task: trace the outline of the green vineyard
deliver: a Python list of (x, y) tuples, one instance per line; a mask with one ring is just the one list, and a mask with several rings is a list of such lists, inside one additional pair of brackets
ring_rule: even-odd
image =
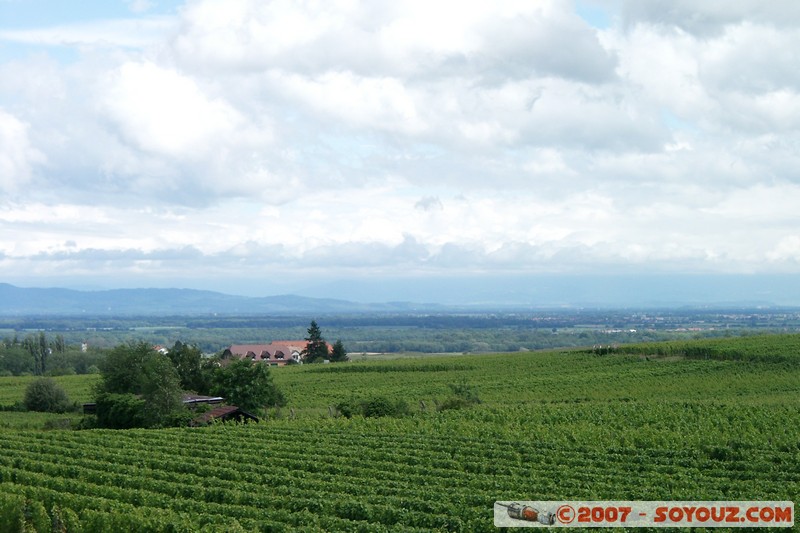
[[(714, 357), (693, 357), (694, 351), (646, 344), (620, 355), (573, 352), (524, 353), (411, 359), (280, 368), (272, 373), (290, 404), (262, 423), (158, 430), (111, 430), (55, 431), (0, 429), (0, 531), (493, 531), (493, 502), (500, 500), (796, 500), (800, 492), (800, 353), (797, 335), (725, 340), (738, 351), (730, 358), (717, 343)], [(379, 396), (408, 402), (411, 411), (403, 417), (338, 417), (332, 406), (346, 400)], [(480, 404), (460, 409), (438, 409), (457, 382), (469, 385), (480, 396)]]
[[(100, 377), (98, 373), (91, 375), (79, 375), (57, 376), (52, 379), (66, 391), (70, 399), (75, 401), (82, 402), (89, 401), (92, 397), (92, 389)], [(17, 377), (3, 376), (0, 379), (0, 406), (7, 406), (22, 400), (26, 387), (37, 378), (33, 376), (21, 376)]]

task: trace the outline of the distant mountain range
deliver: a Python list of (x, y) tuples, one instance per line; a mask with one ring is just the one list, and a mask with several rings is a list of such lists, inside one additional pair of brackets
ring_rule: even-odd
[[(187, 289), (124, 289), (85, 291), (57, 288), (23, 288), (0, 282), (0, 315), (138, 315), (235, 314), (265, 313), (279, 315), (314, 313), (359, 312), (402, 312), (416, 310), (422, 306), (403, 302), (367, 304), (334, 299), (313, 298), (290, 295), (262, 297), (250, 297), (230, 295), (211, 291)], [(427, 310), (436, 305), (424, 305)]]
[[(118, 315), (139, 315), (266, 314), (279, 316), (316, 314), (365, 313), (463, 312), (507, 310), (605, 308), (605, 309), (699, 307), (707, 308), (800, 307), (800, 285), (797, 275), (634, 275), (508, 276), (345, 280), (285, 289), (293, 294), (262, 297), (250, 297), (196, 289), (127, 289), (81, 290), (58, 288), (24, 288), (0, 282), (0, 316), (69, 315), (113, 316)], [(254, 284), (252, 293), (266, 290)], [(246, 294), (247, 286), (243, 284), (239, 291)]]

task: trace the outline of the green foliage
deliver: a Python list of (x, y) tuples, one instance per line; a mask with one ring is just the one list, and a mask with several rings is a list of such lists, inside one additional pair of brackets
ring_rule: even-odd
[[(677, 310), (648, 313), (646, 318), (638, 311), (584, 310), (524, 313), (420, 314), (326, 316), (326, 337), (342, 339), (351, 354), (366, 352), (419, 352), (430, 353), (453, 352), (485, 352), (554, 349), (569, 347), (603, 346), (704, 337), (727, 337), (762, 332), (797, 331), (800, 326), (800, 313), (777, 309), (693, 310)], [(50, 335), (61, 334), (68, 346), (87, 341), (91, 352), (97, 349), (109, 349), (126, 342), (143, 340), (153, 345), (172, 346), (176, 341), (189, 338), (204, 352), (215, 352), (232, 343), (254, 343), (269, 339), (292, 339), (305, 337), (309, 319), (302, 316), (220, 316), (215, 317), (187, 316), (109, 317), (0, 317), (0, 327), (5, 326), (6, 338), (0, 341), (7, 346), (14, 345), (13, 331), (45, 330)], [(699, 331), (688, 329), (699, 326)]]
[(343, 362), (348, 361), (347, 353), (341, 340), (337, 340), (333, 346), (330, 356), (330, 362)]
[(51, 531), (51, 520), (44, 506), (41, 502), (33, 500), (26, 500), (23, 510), (23, 531), (31, 531), (36, 533), (41, 532), (46, 532)]
[(62, 334), (57, 334), (55, 340), (51, 344), (53, 353), (64, 353), (67, 348), (66, 342)]
[[(66, 376), (56, 376), (50, 378), (65, 391), (70, 400), (80, 403), (92, 401), (99, 376), (81, 375), (68, 375)], [(41, 378), (32, 376), (0, 377), (0, 409), (18, 404), (23, 405), (25, 392), (29, 384)]]
[(99, 362), (103, 358), (103, 354), (95, 351), (85, 352), (75, 349), (71, 349), (67, 344), (63, 335), (59, 334), (51, 342), (43, 331), (35, 334), (28, 334), (22, 342), (16, 336), (12, 339), (6, 338), (0, 342), (0, 372), (7, 371), (14, 375), (22, 375), (27, 373), (54, 376), (87, 373), (88, 367)]
[(307, 331), (308, 336), (305, 338), (307, 345), (301, 354), (305, 363), (311, 363), (320, 362), (329, 358), (328, 346), (325, 340), (322, 336), (321, 330), (314, 319), (312, 320)]
[(350, 418), (357, 414), (368, 418), (387, 417), (401, 417), (409, 414), (410, 410), (407, 402), (402, 399), (392, 400), (384, 396), (374, 396), (367, 399), (358, 400), (354, 399), (339, 402), (336, 406), (337, 411), (342, 417)]
[(51, 351), (48, 345), (45, 333), (40, 331), (37, 335), (28, 335), (23, 342), (23, 346), (30, 354), (33, 359), (34, 365), (34, 375), (44, 375), (47, 370), (47, 360)]
[(614, 346), (596, 346), (585, 352), (599, 354), (632, 354), (657, 357), (680, 357), (703, 360), (708, 359), (721, 361), (732, 360), (752, 361), (800, 365), (800, 334), (783, 334), (781, 335), (754, 335), (712, 339), (698, 339), (690, 341), (672, 341)]
[(400, 399), (394, 401), (382, 396), (376, 396), (362, 402), (362, 412), (364, 417), (404, 416), (408, 414), (409, 410), (408, 405), (404, 400)]
[(43, 429), (48, 430), (65, 430), (73, 428), (73, 421), (69, 418), (53, 418), (46, 421), (43, 425)]
[(352, 418), (353, 415), (360, 414), (360, 407), (359, 403), (355, 400), (350, 399), (338, 402), (335, 406), (337, 412), (342, 416), (346, 418)]
[(0, 494), (0, 533), (18, 533), (21, 529), (24, 520), (23, 511), (25, 504), (25, 499), (23, 495), (8, 493), (3, 490)]
[(176, 419), (180, 420), (182, 411), (187, 411), (182, 402), (181, 382), (177, 371), (168, 357), (157, 352), (148, 358), (143, 369), (144, 381), (142, 388), (142, 396), (145, 401), (145, 415), (146, 425), (150, 427), (159, 426), (168, 426)]
[(84, 374), (90, 373), (90, 367), (98, 368), (104, 358), (104, 354), (96, 351), (90, 351), (84, 352), (74, 349), (66, 349), (60, 352), (55, 351), (48, 359), (48, 375), (61, 375)]
[(156, 354), (155, 350), (148, 343), (140, 342), (117, 346), (109, 352), (101, 367), (102, 379), (101, 389), (105, 392), (116, 394), (140, 394), (145, 386), (146, 378), (144, 371), (146, 361)]
[[(800, 367), (791, 364), (796, 352), (779, 362), (744, 358), (736, 360), (669, 358), (647, 360), (637, 355), (574, 353), (536, 353), (428, 358), (371, 364), (355, 362), (339, 368), (378, 368), (374, 371), (322, 372), (324, 367), (302, 366), (274, 370), (272, 378), (298, 399), (297, 416), (277, 418), (268, 423), (116, 432), (0, 429), (0, 532), (22, 530), (28, 520), (49, 527), (72, 520), (66, 531), (354, 531), (495, 531), (486, 502), (515, 499), (530, 493), (543, 500), (794, 500), (800, 489)], [(349, 419), (323, 415), (332, 399), (354, 395), (368, 399), (375, 411), (384, 412), (398, 399), (410, 401), (440, 397), (444, 391), (460, 399), (481, 398), (470, 410), (422, 410), (409, 417), (359, 417), (360, 399), (348, 403), (354, 410)], [(42, 509), (50, 511), (47, 525)]]
[(51, 525), (50, 531), (53, 533), (71, 533), (81, 531), (79, 518), (73, 510), (68, 508), (62, 508), (54, 504), (49, 512)]
[(438, 406), (438, 410), (442, 411), (452, 409), (460, 409), (472, 406), (481, 403), (481, 401), (474, 387), (465, 380), (455, 384), (447, 384), (453, 394)]
[(34, 360), (30, 353), (21, 346), (14, 346), (2, 350), (2, 359), (0, 359), (3, 368), (7, 370), (16, 376), (26, 373), (33, 373), (34, 365)]
[(76, 375), (74, 368), (70, 367), (57, 367), (53, 368), (52, 365), (45, 375), (49, 376), (59, 376), (72, 375)]
[(146, 405), (144, 400), (133, 394), (126, 393), (122, 394), (108, 393), (100, 393), (96, 399), (96, 409), (97, 425), (100, 427), (114, 429), (127, 429), (141, 427), (145, 427), (147, 424)]
[(447, 398), (437, 406), (437, 411), (442, 411), (467, 408), (472, 406), (473, 404), (464, 398), (457, 396), (451, 396)]
[(27, 386), (23, 402), (26, 409), (33, 411), (63, 413), (72, 407), (64, 390), (51, 378), (38, 378)]
[[(99, 389), (101, 393), (96, 400), (98, 426), (111, 428), (150, 427), (167, 426), (184, 418), (182, 414), (185, 409), (182, 403), (181, 380), (171, 359), (145, 343), (122, 345), (110, 351), (102, 367), (102, 379)], [(119, 416), (120, 420), (114, 420), (114, 416)]]
[(203, 394), (207, 393), (210, 387), (210, 378), (209, 373), (204, 371), (202, 355), (201, 351), (195, 346), (176, 341), (172, 348), (168, 350), (167, 354), (172, 362), (178, 374), (180, 381), (180, 385), (183, 390), (195, 392), (199, 394)]
[(277, 407), (286, 405), (286, 401), (282, 393), (274, 384), (270, 372), (269, 366), (246, 359), (234, 361), (216, 370), (212, 378), (211, 393), (225, 398), (228, 404), (235, 405), (247, 411), (257, 411), (267, 407)]
[(398, 360), (385, 363), (374, 361), (358, 364), (342, 366), (332, 366), (328, 365), (312, 367), (304, 369), (304, 373), (315, 374), (373, 374), (396, 373), (443, 373), (476, 370), (476, 365), (468, 363), (469, 359), (462, 357), (447, 356), (443, 357), (419, 357), (409, 360)]

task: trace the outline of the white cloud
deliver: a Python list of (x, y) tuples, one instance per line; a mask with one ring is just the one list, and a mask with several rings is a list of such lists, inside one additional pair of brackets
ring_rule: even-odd
[(768, 251), (767, 258), (771, 261), (780, 264), (789, 264), (793, 271), (800, 263), (800, 235), (789, 235), (778, 242), (772, 250)]
[(327, 72), (314, 79), (309, 79), (299, 75), (280, 76), (275, 79), (275, 84), (280, 86), (287, 96), (298, 99), (303, 106), (323, 112), (352, 125), (378, 130), (396, 131), (408, 134), (421, 133), (427, 126), (417, 111), (413, 94), (396, 79), (390, 78), (369, 78), (359, 77), (349, 72)]
[(781, 29), (771, 26), (745, 22), (735, 26), (728, 27), (721, 36), (708, 44), (703, 51), (703, 68), (701, 74), (703, 81), (720, 93), (732, 91), (754, 94), (790, 89), (795, 91), (800, 90), (800, 75), (796, 66), (796, 55), (793, 51), (800, 47), (800, 32), (799, 28)]
[(673, 27), (704, 37), (712, 37), (718, 35), (725, 27), (749, 21), (781, 27), (796, 27), (800, 22), (800, 5), (792, 0), (774, 0), (770, 2), (763, 2), (759, 0), (738, 0), (734, 2), (723, 0), (708, 0), (701, 2), (690, 0), (672, 0), (667, 4), (650, 0), (623, 0), (622, 14), (627, 24), (635, 24), (643, 21), (650, 24), (657, 24), (668, 28)]
[[(302, 65), (309, 61), (308, 52), (302, 48), (315, 41), (329, 31), (337, 32), (343, 30), (351, 14), (351, 8), (346, 1), (318, 3), (300, 3), (283, 0), (268, 2), (257, 2), (249, 0), (206, 0), (187, 4), (182, 12), (182, 29), (174, 39), (174, 47), (177, 54), (187, 63), (202, 69), (208, 67), (225, 70), (245, 68), (263, 68), (276, 63), (290, 65), (294, 63)], [(324, 49), (317, 53), (325, 54)]]
[(480, 1), (440, 2), (409, 1), (399, 5), (388, 2), (361, 2), (346, 0), (321, 4), (284, 1), (260, 2), (253, 0), (208, 0), (189, 4), (184, 11), (182, 31), (174, 38), (174, 50), (183, 62), (200, 70), (214, 69), (255, 71), (276, 68), (308, 74), (329, 71), (350, 71), (363, 74), (439, 77), (465, 72), (489, 78), (504, 78), (512, 70), (515, 77), (525, 77), (535, 72), (541, 75), (554, 74), (584, 80), (608, 79), (613, 74), (614, 60), (600, 44), (592, 31), (568, 10), (569, 4), (560, 0), (509, 0), (493, 4)]
[(45, 162), (43, 155), (31, 145), (28, 133), (29, 126), (21, 121), (13, 115), (0, 108), (0, 190), (11, 192), (16, 192), (23, 186), (32, 179), (35, 165)]
[(176, 21), (174, 17), (158, 16), (141, 19), (129, 20), (124, 19), (112, 20), (104, 20), (66, 25), (59, 25), (41, 28), (6, 30), (0, 30), (0, 41), (4, 40), (17, 43), (37, 45), (81, 47), (98, 47), (105, 48), (117, 46), (139, 48), (153, 45), (174, 30)]
[(151, 9), (154, 5), (151, 1), (147, 0), (128, 0), (127, 3), (130, 10), (134, 13), (143, 13)]
[(243, 121), (239, 113), (222, 99), (206, 96), (195, 81), (173, 70), (160, 67), (149, 62), (136, 63), (130, 62), (121, 66), (111, 74), (105, 100), (103, 105), (120, 129), (124, 137), (146, 151), (190, 159), (201, 157), (216, 144), (229, 137)]
[[(796, 271), (800, 101), (800, 83), (792, 51), (800, 45), (800, 20), (789, 3), (657, 3), (596, 1), (610, 10), (611, 26), (597, 31), (578, 17), (569, 1), (365, 2), (342, 0), (320, 4), (278, 0), (193, 0), (170, 19), (143, 17), (0, 33), (0, 37), (20, 43), (77, 44), (78, 60), (62, 63), (47, 51), (0, 64), (0, 188), (16, 191), (15, 205), (0, 211), (0, 250), (6, 273), (31, 261), (38, 269), (91, 271), (91, 264), (139, 275), (145, 268), (178, 276), (187, 265), (219, 275), (333, 271), (385, 273), (401, 265), (403, 272), (572, 272), (625, 269), (684, 271)], [(93, 203), (100, 226), (86, 225), (85, 206)], [(148, 2), (129, 2), (131, 10), (147, 8)]]

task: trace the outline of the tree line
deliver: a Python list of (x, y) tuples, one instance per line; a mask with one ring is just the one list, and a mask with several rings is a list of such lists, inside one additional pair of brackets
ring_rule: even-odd
[(20, 339), (18, 335), (0, 340), (0, 376), (23, 375), (51, 376), (60, 375), (94, 373), (98, 372), (99, 364), (104, 355), (101, 351), (95, 350), (84, 351), (79, 347), (68, 345), (63, 335), (58, 334), (53, 338), (48, 338), (45, 332), (40, 331), (36, 333), (31, 333)]
[[(268, 365), (254, 362), (247, 358), (223, 361), (218, 357), (205, 357), (198, 346), (177, 341), (169, 349), (160, 349), (145, 341), (137, 341), (118, 345), (106, 353), (98, 368), (101, 378), (95, 393), (95, 416), (83, 422), (86, 427), (126, 428), (141, 427), (163, 427), (185, 425), (198, 416), (197, 405), (185, 402), (186, 395), (223, 397), (226, 403), (257, 414), (263, 414), (266, 408), (285, 406), (286, 399), (281, 391), (274, 385)], [(62, 412), (67, 409), (68, 401), (56, 383), (47, 377), (31, 383), (26, 391), (25, 406), (30, 410)], [(341, 341), (337, 341), (331, 351), (316, 321), (312, 321), (307, 331), (306, 346), (302, 353), (303, 361), (309, 363), (347, 361), (347, 354)], [(49, 344), (43, 332), (32, 338), (31, 358), (35, 356), (37, 376), (46, 373), (48, 357), (56, 350), (66, 350), (60, 341)]]

